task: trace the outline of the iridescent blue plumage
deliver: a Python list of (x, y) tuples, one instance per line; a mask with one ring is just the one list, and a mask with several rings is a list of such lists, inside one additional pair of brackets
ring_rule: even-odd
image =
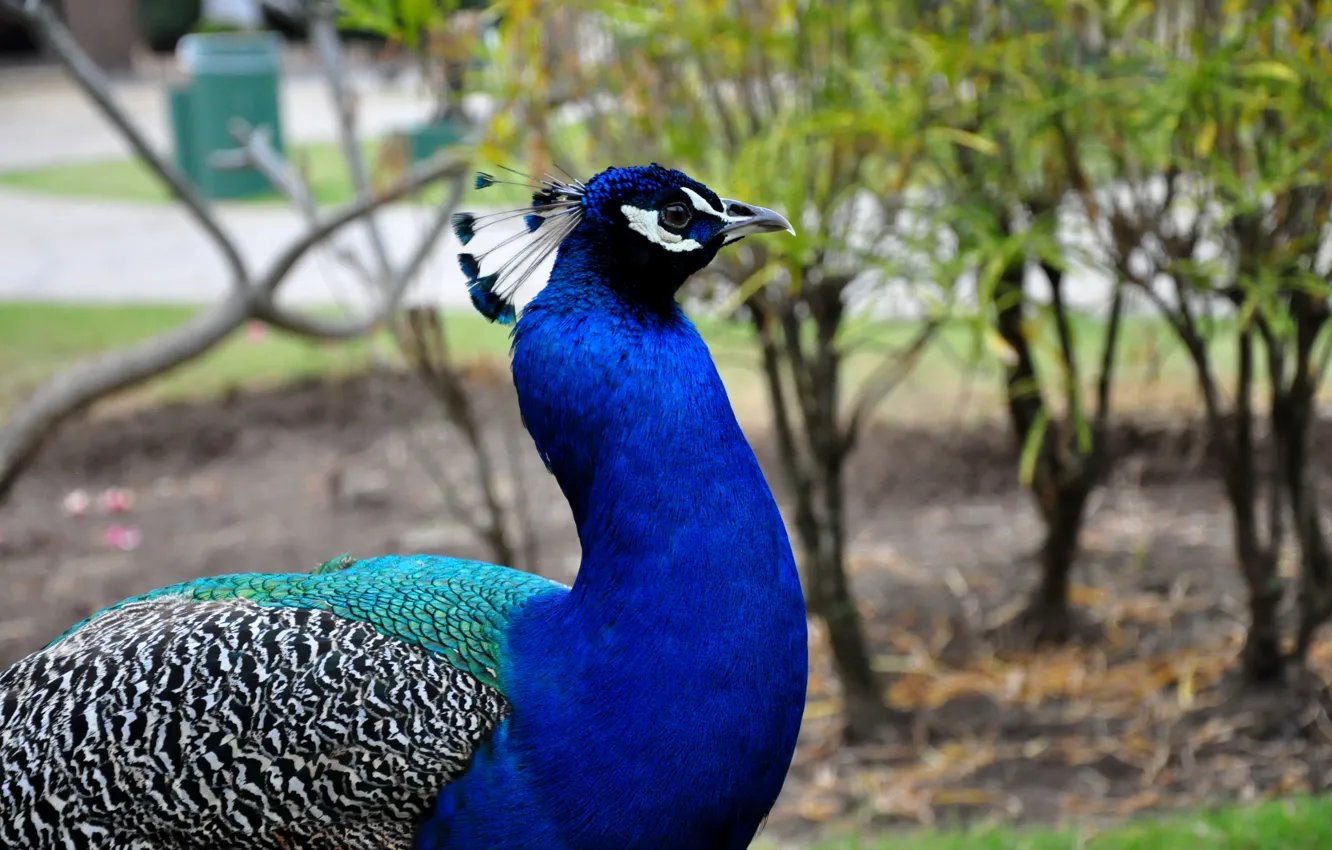
[(501, 324), (510, 324), (516, 319), (516, 310), (513, 304), (498, 294), (495, 290), (498, 275), (493, 274), (474, 278), (469, 281), (469, 295), (475, 308), (489, 320)]
[(513, 374), (524, 424), (569, 503), (583, 549), (579, 575), (571, 588), (498, 566), (438, 557), (335, 558), (306, 574), (253, 573), (200, 579), (133, 598), (97, 614), (0, 676), (0, 762), (14, 767), (0, 774), (0, 846), (187, 846), (369, 850), (602, 850), (738, 850), (748, 845), (779, 792), (799, 732), (807, 672), (804, 603), (780, 513), (735, 418), (706, 346), (674, 300), (680, 285), (731, 240), (790, 226), (772, 211), (727, 201), (682, 173), (652, 166), (606, 170), (586, 183), (542, 180), (527, 210), (455, 219), (455, 232), (467, 242), (490, 225), (522, 219), (516, 252), (491, 272), (481, 251), (464, 260), (474, 303), (491, 320), (514, 320), (514, 290), (555, 251), (549, 283), (524, 309), (513, 334)]
[(467, 245), (475, 235), (475, 229), (476, 217), (468, 213), (455, 213), (452, 218), (453, 229), (456, 236), (462, 245)]
[(478, 259), (473, 254), (467, 253), (460, 253), (458, 256), (458, 262), (461, 269), (469, 280), (476, 280), (480, 275), (480, 264)]

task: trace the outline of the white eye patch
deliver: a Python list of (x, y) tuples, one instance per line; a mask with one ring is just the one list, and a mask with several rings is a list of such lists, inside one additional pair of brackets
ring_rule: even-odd
[[(700, 243), (690, 238), (685, 238), (666, 229), (660, 225), (658, 211), (649, 209), (645, 210), (625, 204), (620, 207), (628, 222), (630, 228), (669, 251), (680, 252), (696, 250), (702, 247)], [(715, 210), (708, 209), (715, 216)]]
[(725, 212), (712, 207), (706, 199), (696, 192), (688, 187), (682, 186), (681, 189), (690, 199), (695, 209), (701, 212), (720, 218), (725, 222), (730, 220), (730, 217), (725, 214)]

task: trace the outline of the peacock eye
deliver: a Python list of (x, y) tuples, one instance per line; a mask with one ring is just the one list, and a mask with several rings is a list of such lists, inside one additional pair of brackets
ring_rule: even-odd
[(674, 229), (682, 229), (688, 225), (692, 216), (689, 207), (682, 203), (677, 202), (666, 205), (661, 211), (661, 219), (664, 226)]

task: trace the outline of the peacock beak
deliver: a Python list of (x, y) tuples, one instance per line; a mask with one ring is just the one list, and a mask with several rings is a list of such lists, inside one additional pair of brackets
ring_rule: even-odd
[(721, 203), (727, 219), (720, 232), (726, 236), (726, 241), (730, 242), (747, 235), (770, 232), (786, 231), (795, 236), (795, 230), (785, 217), (773, 210), (750, 205), (730, 199), (722, 199)]

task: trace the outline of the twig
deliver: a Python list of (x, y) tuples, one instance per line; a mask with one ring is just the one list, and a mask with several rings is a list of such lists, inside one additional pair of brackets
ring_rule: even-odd
[[(255, 168), (286, 197), (304, 216), (309, 225), (317, 223), (319, 211), (307, 182), (274, 147), (267, 126), (254, 127), (242, 118), (236, 117), (229, 122), (229, 130), (241, 145), (240, 149), (217, 152), (212, 157), (215, 168)], [(371, 280), (371, 274), (354, 251), (340, 245), (333, 245), (330, 249), (335, 257), (364, 281)]]
[[(289, 331), (323, 339), (346, 339), (361, 335), (382, 321), (396, 306), (411, 280), (434, 246), (462, 192), (467, 163), (464, 157), (451, 151), (441, 151), (412, 170), (381, 194), (357, 201), (320, 220), (280, 255), (255, 287), (256, 317)], [(277, 307), (273, 297), (274, 291), (299, 260), (314, 246), (347, 225), (384, 206), (442, 179), (452, 177), (452, 191), (439, 212), (429, 237), (422, 240), (416, 254), (402, 270), (389, 278), (390, 283), (379, 308), (358, 319), (333, 321), (289, 314)]]
[(317, 209), (308, 185), (302, 177), (276, 149), (272, 142), (270, 129), (266, 126), (256, 127), (237, 115), (228, 122), (228, 131), (242, 146), (238, 149), (215, 152), (212, 157), (212, 166), (225, 170), (252, 168), (258, 171), (308, 218), (313, 219), (317, 214)]
[[(354, 105), (346, 84), (346, 76), (342, 61), (340, 42), (334, 20), (335, 4), (326, 0), (317, 0), (309, 5), (311, 12), (310, 35), (321, 58), (320, 66), (332, 96), (338, 120), (338, 138), (348, 166), (357, 201), (364, 201), (372, 196), (372, 189), (355, 127)], [(380, 284), (387, 289), (391, 286), (391, 264), (383, 236), (375, 219), (369, 216), (364, 222), (378, 268)]]
[(942, 326), (942, 321), (936, 318), (928, 321), (918, 329), (910, 342), (882, 360), (866, 380), (847, 418), (842, 437), (842, 451), (844, 455), (851, 451), (867, 419), (874, 409), (886, 399), (915, 368), (922, 354)]

